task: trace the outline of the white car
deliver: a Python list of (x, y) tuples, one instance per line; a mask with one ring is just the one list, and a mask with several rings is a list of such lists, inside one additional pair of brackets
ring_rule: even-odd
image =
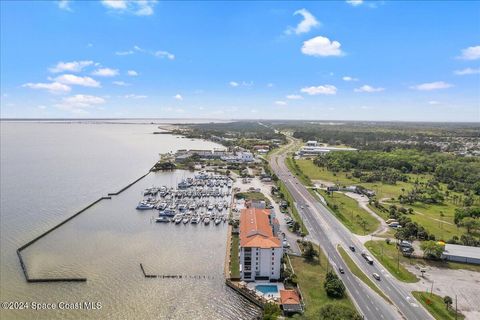
[(377, 273), (373, 273), (372, 276), (378, 281), (380, 281), (380, 275)]

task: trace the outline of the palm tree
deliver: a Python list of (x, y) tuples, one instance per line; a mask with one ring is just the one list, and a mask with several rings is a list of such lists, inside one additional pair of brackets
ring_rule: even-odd
[(451, 297), (447, 296), (446, 295), (443, 299), (444, 302), (446, 306), (447, 311), (451, 305), (452, 305), (453, 301)]

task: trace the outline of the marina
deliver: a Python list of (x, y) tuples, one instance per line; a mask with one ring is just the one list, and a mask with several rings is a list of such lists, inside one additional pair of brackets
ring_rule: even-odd
[(136, 207), (137, 211), (153, 210), (155, 217), (155, 222), (162, 223), (169, 223), (177, 225), (184, 224), (190, 224), (194, 225), (203, 224), (205, 227), (211, 224), (216, 226), (227, 222), (231, 201), (233, 181), (227, 176), (209, 173), (202, 171), (192, 177), (184, 178), (178, 183), (176, 188), (164, 186), (158, 187), (154, 186), (143, 190), (143, 198)]

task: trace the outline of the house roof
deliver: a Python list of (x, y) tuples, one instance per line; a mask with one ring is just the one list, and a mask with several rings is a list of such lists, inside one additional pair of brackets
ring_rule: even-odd
[(280, 240), (276, 237), (273, 234), (272, 228), (269, 222), (270, 211), (268, 209), (246, 208), (241, 210), (240, 221), (240, 247), (247, 247), (270, 248), (280, 248)]
[(295, 290), (280, 290), (280, 300), (282, 305), (291, 305), (300, 304), (300, 298), (296, 292)]

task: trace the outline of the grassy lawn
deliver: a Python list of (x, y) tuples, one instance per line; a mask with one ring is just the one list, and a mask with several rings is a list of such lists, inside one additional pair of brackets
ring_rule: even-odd
[(358, 278), (362, 281), (373, 290), (388, 302), (391, 303), (389, 299), (383, 293), (373, 282), (355, 263), (344, 249), (339, 245), (338, 244), (337, 248), (344, 261), (347, 265), (350, 271)]
[(428, 310), (435, 319), (440, 320), (445, 320), (464, 319), (464, 315), (458, 314), (458, 318), (455, 318), (455, 310), (450, 308), (448, 311), (443, 301), (443, 298), (437, 295), (424, 292), (414, 291), (412, 293), (415, 298)]
[(302, 184), (306, 186), (311, 186), (312, 184), (311, 180), (300, 170), (299, 171), (299, 167), (295, 166), (295, 162), (293, 162), (298, 160), (293, 160), (292, 157), (287, 157), (285, 162), (289, 170), (294, 174), (295, 174)]
[(265, 202), (267, 206), (271, 204), (270, 201), (263, 193), (259, 192), (243, 192), (235, 194), (235, 197), (239, 199), (244, 199), (254, 201), (265, 201)]
[[(425, 227), (429, 233), (433, 233), (437, 239), (442, 239), (446, 240), (450, 239), (455, 235), (459, 237), (466, 232), (466, 228), (458, 227), (453, 223), (455, 209), (460, 206), (453, 204), (450, 200), (446, 200), (443, 204), (430, 204), (416, 203), (412, 205), (400, 204), (397, 199), (399, 195), (404, 194), (413, 188), (413, 181), (417, 179), (420, 181), (426, 181), (433, 176), (424, 174), (426, 175), (407, 174), (411, 182), (398, 182), (394, 185), (386, 184), (380, 182), (372, 183), (364, 183), (345, 172), (334, 173), (324, 168), (317, 167), (312, 160), (306, 159), (295, 160), (301, 170), (306, 176), (312, 180), (321, 180), (331, 182), (342, 186), (355, 185), (361, 185), (376, 192), (377, 199), (387, 201), (384, 205), (387, 209), (390, 204), (414, 209), (414, 214), (408, 216), (414, 221)], [(371, 206), (370, 208), (385, 220), (388, 219), (388, 213), (379, 210)], [(460, 196), (460, 193), (450, 192), (450, 198), (454, 195)], [(446, 184), (440, 184), (442, 189), (446, 190)]]
[(236, 278), (240, 277), (239, 264), (239, 250), (238, 252), (239, 246), (239, 235), (237, 234), (232, 234), (231, 258), (230, 267), (231, 275), (234, 279), (236, 276)]
[(278, 186), (280, 191), (284, 194), (285, 198), (285, 199), (290, 205), (292, 215), (295, 221), (296, 221), (300, 224), (301, 232), (302, 232), (306, 235), (308, 235), (308, 232), (294, 204), (293, 198), (292, 197), (285, 185), (281, 180), (278, 180), (277, 183)]
[(313, 262), (308, 262), (301, 257), (289, 256), (294, 270), (297, 276), (297, 281), (306, 304), (305, 315), (304, 315), (306, 319), (317, 319), (319, 309), (326, 303), (334, 302), (356, 310), (346, 294), (342, 299), (335, 299), (328, 297), (323, 286), (324, 286), (325, 277), (327, 270), (327, 259), (324, 253), (320, 249), (320, 257)]
[[(321, 194), (327, 202), (328, 206), (339, 220), (353, 233), (362, 235), (374, 232), (380, 225), (379, 221), (373, 217), (373, 216), (358, 205), (357, 201), (339, 192), (334, 192), (332, 196), (328, 195), (326, 191), (320, 190)], [(362, 220), (366, 224), (362, 225)], [(336, 210), (333, 206), (337, 206)]]
[[(398, 280), (406, 282), (417, 282), (419, 279), (402, 265), (402, 263), (399, 264), (399, 268), (397, 270), (397, 260), (398, 254), (397, 248), (394, 242), (388, 244), (384, 241), (369, 241), (364, 244), (369, 250), (382, 264), (391, 274), (395, 276)], [(407, 262), (411, 263), (412, 262), (409, 258), (405, 257), (400, 253), (400, 262)], [(415, 260), (412, 261), (417, 262)]]

